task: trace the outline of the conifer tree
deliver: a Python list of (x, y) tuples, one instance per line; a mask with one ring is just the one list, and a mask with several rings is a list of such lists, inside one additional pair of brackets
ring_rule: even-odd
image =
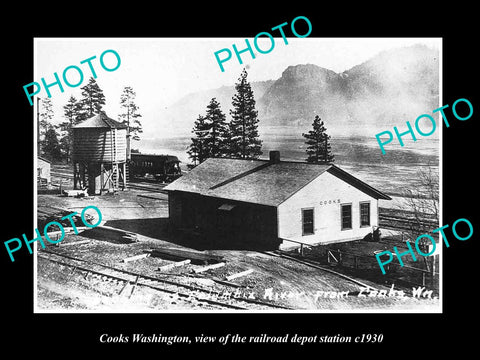
[(330, 136), (326, 133), (326, 129), (323, 122), (317, 114), (312, 124), (313, 130), (310, 130), (307, 134), (303, 133), (302, 135), (306, 140), (305, 142), (307, 146), (306, 152), (308, 156), (307, 157), (306, 161), (310, 163), (314, 163), (321, 164), (334, 162), (334, 156), (331, 152), (330, 140)]
[(41, 107), (39, 110), (39, 124), (38, 129), (37, 140), (39, 144), (40, 151), (38, 155), (42, 155), (45, 144), (46, 138), (46, 134), (52, 125), (52, 122), (54, 115), (52, 103), (50, 98), (41, 98)]
[(143, 116), (138, 113), (139, 109), (135, 102), (136, 94), (130, 86), (125, 86), (120, 98), (120, 105), (123, 112), (118, 116), (121, 122), (126, 125), (128, 129), (128, 133), (131, 135), (133, 140), (141, 140), (138, 134), (143, 132), (142, 126), (139, 119), (139, 118)]
[(209, 131), (208, 135), (206, 137), (206, 142), (208, 157), (221, 157), (227, 154), (227, 143), (226, 145), (228, 129), (225, 115), (222, 111), (216, 98), (212, 98), (207, 108), (205, 119), (206, 126)]
[(58, 135), (56, 131), (54, 126), (50, 124), (45, 134), (45, 138), (43, 150), (45, 155), (49, 160), (57, 162), (57, 161), (61, 161), (62, 157), (61, 149), (60, 144), (58, 140)]
[(238, 81), (235, 85), (236, 93), (232, 99), (232, 104), (233, 108), (230, 112), (232, 119), (229, 125), (229, 152), (230, 156), (238, 158), (256, 158), (262, 154), (261, 149), (261, 141), (258, 132), (258, 113), (255, 109), (255, 101), (250, 84), (247, 80), (247, 72), (244, 68)]
[(208, 157), (208, 147), (207, 143), (209, 130), (209, 125), (205, 121), (205, 117), (199, 115), (197, 119), (194, 123), (194, 126), (191, 133), (194, 133), (195, 137), (191, 138), (192, 142), (189, 147), (187, 151), (190, 157), (193, 161), (193, 165), (195, 166), (205, 161)]
[(75, 97), (71, 96), (66, 104), (63, 108), (65, 121), (59, 124), (59, 127), (62, 133), (61, 135), (60, 142), (61, 149), (67, 160), (67, 163), (70, 159), (70, 153), (72, 144), (73, 134), (72, 127), (80, 122), (80, 105)]
[(105, 97), (101, 89), (93, 77), (90, 78), (87, 84), (81, 88), (82, 99), (80, 101), (80, 110), (81, 108), (80, 120), (82, 121), (93, 116), (101, 111), (103, 105), (105, 105)]

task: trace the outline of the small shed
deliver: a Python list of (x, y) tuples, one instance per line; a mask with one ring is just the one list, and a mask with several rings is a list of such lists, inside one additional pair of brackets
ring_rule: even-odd
[(170, 223), (174, 229), (212, 239), (221, 239), (226, 242), (255, 244), (260, 247), (273, 249), (286, 248), (303, 244), (323, 244), (361, 239), (372, 231), (373, 227), (378, 226), (378, 199), (391, 200), (389, 196), (377, 190), (333, 164), (316, 164), (288, 161), (281, 161), (278, 152), (271, 152), (269, 160), (250, 160), (219, 158), (208, 159), (188, 173), (164, 188), (168, 193)]
[(37, 156), (37, 183), (47, 185), (51, 183), (51, 162), (48, 160), (44, 158), (39, 156), (38, 158)]

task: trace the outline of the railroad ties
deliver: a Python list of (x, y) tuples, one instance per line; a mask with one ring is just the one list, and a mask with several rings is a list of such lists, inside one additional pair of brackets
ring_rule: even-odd
[[(200, 307), (210, 310), (254, 310), (285, 309), (289, 308), (268, 302), (248, 298), (243, 295), (242, 286), (218, 279), (211, 275), (199, 274), (171, 274), (167, 272), (159, 272), (158, 275), (152, 276), (104, 264), (49, 250), (42, 250), (37, 253), (38, 259), (43, 259), (71, 269), (66, 278), (71, 280), (74, 275), (80, 273), (84, 281), (99, 281), (112, 283), (120, 286), (116, 296), (125, 296), (130, 299), (134, 294), (137, 288), (144, 287), (166, 294), (172, 298), (176, 298), (189, 304), (189, 308), (194, 307)], [(133, 256), (131, 261), (140, 261), (147, 256)], [(178, 264), (178, 260), (170, 260), (170, 264)], [(218, 259), (217, 257), (208, 256), (207, 260)], [(187, 264), (191, 261), (180, 260)], [(182, 251), (184, 257), (188, 251)], [(202, 269), (203, 265), (198, 267)]]

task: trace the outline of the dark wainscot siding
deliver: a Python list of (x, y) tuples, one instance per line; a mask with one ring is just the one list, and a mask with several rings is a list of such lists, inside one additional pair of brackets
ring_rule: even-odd
[(227, 200), (190, 193), (175, 191), (170, 191), (169, 196), (169, 210), (170, 224), (176, 232), (213, 246), (221, 248), (244, 248), (277, 249), (279, 244), (277, 233), (276, 207)]

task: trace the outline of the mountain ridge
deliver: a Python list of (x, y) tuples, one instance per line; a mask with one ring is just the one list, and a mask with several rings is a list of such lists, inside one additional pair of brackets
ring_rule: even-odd
[[(291, 65), (286, 67), (279, 79), (263, 81), (250, 81), (255, 98), (260, 121), (259, 128), (267, 128), (290, 129), (298, 134), (309, 129), (316, 114), (324, 120), (329, 133), (338, 134), (375, 133), (416, 118), (420, 114), (429, 113), (439, 105), (439, 52), (424, 45), (412, 45), (383, 51), (366, 61), (340, 73), (311, 63)], [(205, 112), (207, 105), (212, 97), (216, 97), (228, 119), (231, 106), (231, 99), (235, 92), (234, 85), (188, 94), (167, 108), (167, 116), (171, 118), (171, 130), (186, 131), (191, 129), (194, 119), (200, 114)]]

